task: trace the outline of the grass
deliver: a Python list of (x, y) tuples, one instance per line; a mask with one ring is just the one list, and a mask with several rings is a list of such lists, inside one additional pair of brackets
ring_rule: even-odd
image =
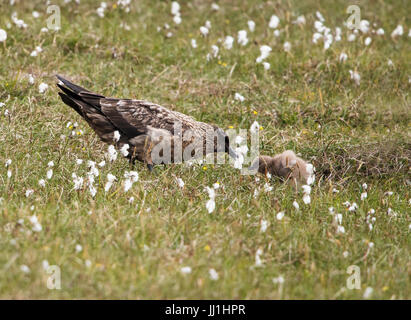
[[(409, 160), (410, 156), (410, 42), (408, 35), (410, 1), (359, 1), (362, 17), (385, 29), (385, 36), (373, 35), (370, 47), (363, 44), (366, 35), (358, 34), (354, 42), (347, 42), (348, 31), (342, 24), (347, 18), (345, 1), (280, 1), (276, 2), (244, 1), (219, 1), (220, 11), (211, 11), (211, 1), (180, 1), (182, 22), (179, 26), (173, 24), (169, 2), (144, 0), (132, 3), (130, 14), (113, 7), (114, 1), (108, 1), (104, 19), (97, 16), (98, 1), (82, 0), (80, 4), (54, 1), (61, 6), (62, 24), (59, 32), (40, 33), (47, 17), (44, 1), (17, 1), (14, 6), (0, 4), (1, 27), (9, 33), (6, 42), (0, 44), (0, 102), (6, 103), (0, 110), (0, 198), (0, 299), (90, 299), (94, 298), (149, 299), (203, 299), (361, 299), (367, 287), (373, 288), (371, 299), (411, 299), (411, 292)], [(123, 173), (130, 169), (127, 161), (120, 159), (99, 169), (98, 191), (94, 199), (87, 190), (73, 191), (72, 173), (86, 177), (87, 164), (76, 165), (76, 158), (101, 162), (107, 149), (85, 123), (59, 99), (54, 83), (57, 72), (92, 90), (110, 96), (146, 99), (223, 127), (248, 128), (255, 119), (264, 128), (260, 135), (260, 152), (270, 156), (290, 148), (317, 166), (317, 175), (309, 206), (302, 203), (302, 193), (275, 180), (268, 182), (275, 188), (269, 193), (263, 191), (264, 179), (241, 175), (229, 165), (187, 167), (180, 164), (156, 167), (150, 174), (141, 163), (136, 165), (140, 180), (126, 194), (123, 190)], [(333, 43), (327, 51), (312, 42), (317, 9), (324, 15), (326, 27), (343, 27), (342, 41)], [(256, 21), (256, 31), (248, 32), (249, 42), (244, 48), (235, 43), (232, 50), (225, 50), (217, 40), (247, 28), (248, 19)], [(61, 268), (61, 290), (49, 290), (46, 285), (48, 275), (42, 265), (43, 259)], [(355, 264), (361, 269), (361, 289), (346, 289), (347, 268)], [(204, 188), (218, 181), (222, 187), (216, 191), (216, 210), (210, 215), (205, 206), (208, 196)], [(269, 44), (273, 49), (266, 61), (272, 65), (268, 71), (255, 63), (260, 45)], [(272, 13), (279, 15), (281, 33), (278, 39), (267, 26)], [(343, 215), (344, 234), (339, 234), (329, 206)], [(14, 10), (29, 26), (25, 29), (18, 29), (9, 18)], [(119, 178), (108, 194), (103, 191), (108, 172)], [(214, 43), (220, 47), (220, 57), (207, 62), (206, 56)], [(69, 121), (78, 123), (84, 134), (70, 137)], [(198, 30), (208, 19), (213, 25), (207, 38), (202, 37)], [(389, 36), (398, 24), (404, 25), (404, 35), (394, 40)], [(36, 214), (43, 230), (34, 233), (29, 217)], [(373, 231), (368, 230), (367, 216), (371, 208), (375, 209)], [(350, 78), (349, 70), (356, 70), (362, 76), (359, 87)], [(302, 13), (308, 22), (303, 28), (291, 23)], [(356, 212), (348, 212), (345, 201), (359, 203)], [(47, 180), (48, 161), (54, 161), (53, 178)], [(255, 267), (255, 255), (260, 248), (263, 266)], [(368, 183), (368, 198), (360, 200), (363, 183)], [(44, 95), (37, 90), (41, 81), (50, 84)], [(36, 58), (29, 55), (39, 44), (44, 49)], [(209, 276), (210, 267), (217, 271), (220, 279), (213, 281)], [(247, 99), (243, 103), (233, 100), (236, 91)], [(285, 40), (292, 44), (290, 54), (282, 50)], [(267, 232), (259, 232), (262, 219), (268, 222)], [(341, 51), (348, 54), (345, 64), (338, 61)], [(191, 274), (182, 274), (180, 269), (186, 266), (193, 268)], [(190, 46), (191, 37), (197, 39), (198, 49)], [(27, 81), (28, 74), (35, 75), (34, 86)], [(282, 220), (275, 219), (279, 210), (286, 213)], [(37, 20), (31, 16), (34, 9), (42, 14)], [(186, 183), (182, 189), (177, 186), (177, 177)], [(280, 276), (284, 278), (282, 286), (272, 279)], [(295, 199), (300, 205), (299, 212), (291, 205)], [(131, 27), (129, 31), (120, 27), (122, 21)], [(35, 190), (29, 198), (24, 195), (27, 189)], [(39, 179), (46, 179), (45, 187), (38, 186)], [(22, 264), (29, 267), (29, 273), (21, 271)], [(7, 159), (13, 160), (9, 167), (3, 166)], [(253, 198), (255, 188), (261, 191)], [(79, 243), (83, 250), (75, 251)]]

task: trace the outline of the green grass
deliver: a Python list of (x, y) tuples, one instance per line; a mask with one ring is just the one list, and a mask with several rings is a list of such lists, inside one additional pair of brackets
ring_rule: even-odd
[[(65, 4), (61, 1), (62, 26), (59, 32), (40, 33), (40, 29), (46, 26), (46, 8), (43, 1), (19, 1), (12, 7), (0, 4), (0, 27), (8, 32), (6, 43), (0, 43), (0, 101), (5, 103), (0, 116), (0, 298), (68, 299), (115, 298), (140, 299), (180, 298), (287, 299), (361, 299), (367, 286), (373, 288), (372, 299), (411, 299), (411, 223), (409, 193), (411, 47), (408, 35), (410, 1), (358, 1), (363, 19), (385, 30), (385, 36), (372, 35), (372, 44), (366, 48), (363, 43), (366, 36), (359, 33), (355, 42), (347, 42), (347, 30), (342, 24), (347, 18), (345, 1), (237, 1), (219, 1), (220, 11), (211, 11), (211, 1), (180, 1), (182, 21), (177, 27), (172, 20), (169, 1), (134, 1), (130, 14), (112, 6), (115, 1), (109, 1), (103, 20), (95, 14), (100, 2), (91, 0)], [(74, 191), (72, 173), (87, 177), (87, 160), (102, 161), (107, 148), (76, 113), (60, 101), (54, 83), (57, 72), (87, 88), (105, 95), (149, 100), (223, 127), (248, 128), (255, 119), (264, 127), (260, 135), (261, 154), (273, 155), (291, 148), (317, 167), (317, 177), (308, 206), (302, 203), (302, 193), (275, 180), (268, 182), (275, 188), (269, 193), (263, 191), (264, 179), (241, 175), (229, 165), (201, 166), (170, 165), (156, 167), (152, 174), (138, 163), (139, 180), (128, 193), (123, 192), (124, 172), (131, 169), (126, 160), (120, 159), (100, 169), (97, 194), (94, 199), (87, 189)], [(321, 44), (312, 44), (316, 10), (321, 11), (329, 28), (343, 27), (343, 39), (324, 52)], [(256, 22), (256, 31), (248, 32), (249, 42), (244, 48), (235, 43), (232, 50), (225, 50), (218, 39), (247, 28), (249, 18)], [(46, 284), (48, 275), (42, 267), (43, 259), (61, 268), (61, 290), (48, 290)], [(345, 290), (349, 265), (358, 265), (361, 270), (361, 290)], [(216, 210), (210, 215), (205, 206), (208, 196), (204, 188), (218, 181), (222, 187), (216, 191)], [(273, 50), (266, 60), (272, 67), (267, 71), (255, 63), (260, 45), (269, 44)], [(281, 34), (277, 39), (267, 25), (272, 13), (279, 15)], [(338, 234), (329, 206), (343, 215), (344, 234)], [(27, 29), (18, 29), (9, 18), (14, 10), (28, 25)], [(119, 178), (108, 194), (103, 191), (108, 172)], [(206, 62), (206, 56), (214, 43), (220, 47), (220, 58)], [(84, 134), (70, 138), (69, 121), (78, 123)], [(33, 232), (29, 219), (34, 213), (43, 227), (42, 232)], [(399, 23), (404, 26), (404, 36), (394, 40), (389, 35)], [(208, 19), (212, 25), (209, 36), (203, 38), (198, 30)], [(367, 227), (367, 211), (375, 208), (373, 231)], [(349, 69), (360, 72), (361, 82), (358, 87), (350, 78)], [(302, 28), (292, 23), (302, 13), (308, 22)], [(357, 211), (351, 212), (342, 204), (346, 201), (359, 203)], [(46, 180), (48, 161), (54, 161), (54, 176)], [(255, 254), (260, 247), (263, 266), (255, 268)], [(208, 277), (210, 267), (218, 271), (219, 279), (215, 282)], [(39, 94), (38, 86), (42, 81), (50, 85), (45, 94)], [(360, 200), (363, 183), (368, 183), (368, 198)], [(36, 58), (29, 55), (39, 44), (44, 49)], [(293, 44), (290, 54), (282, 51), (285, 40)], [(345, 64), (337, 61), (342, 51), (349, 55)], [(233, 100), (236, 91), (247, 99), (242, 103)], [(261, 219), (269, 222), (266, 232), (260, 232)], [(372, 163), (371, 151), (381, 156), (378, 164)], [(181, 274), (180, 269), (186, 265), (192, 268), (191, 274)], [(282, 287), (272, 281), (279, 276), (285, 279)], [(197, 39), (198, 49), (191, 48), (190, 38)], [(27, 74), (35, 75), (34, 86), (27, 81)], [(284, 220), (275, 219), (278, 211), (285, 211)], [(33, 9), (43, 14), (37, 19), (32, 18)], [(177, 177), (185, 181), (183, 189), (177, 186)], [(130, 26), (130, 31), (120, 28), (121, 21)], [(21, 272), (22, 264), (31, 268), (29, 273)], [(46, 179), (45, 188), (38, 186), (39, 179)], [(291, 203), (299, 201), (300, 210), (296, 211)], [(24, 195), (27, 189), (35, 190), (29, 198)], [(168, 22), (170, 29), (156, 30)], [(74, 161), (78, 158), (85, 160), (79, 167)], [(7, 159), (13, 159), (10, 168), (4, 165)], [(254, 189), (262, 189), (257, 197), (253, 197)], [(387, 215), (389, 207), (398, 215)], [(127, 201), (132, 195), (135, 199), (133, 205)], [(76, 253), (77, 243), (84, 249)], [(7, 179), (7, 169), (13, 172)]]

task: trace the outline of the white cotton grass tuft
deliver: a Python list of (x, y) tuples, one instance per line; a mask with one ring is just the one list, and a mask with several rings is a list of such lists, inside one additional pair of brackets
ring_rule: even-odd
[(181, 273), (184, 274), (190, 274), (192, 272), (192, 268), (188, 266), (184, 266), (186, 267), (182, 267), (180, 270)]
[(111, 144), (108, 148), (108, 150), (106, 154), (107, 157), (110, 162), (112, 162), (116, 160), (117, 158), (117, 151), (116, 151), (114, 146), (112, 145)]
[(242, 46), (243, 46), (247, 45), (248, 41), (247, 35), (247, 31), (245, 30), (242, 30), (238, 31), (238, 33), (237, 42)]
[(364, 43), (367, 47), (368, 46), (370, 45), (372, 41), (371, 37), (367, 37), (364, 41)]
[(402, 36), (404, 32), (403, 26), (402, 25), (398, 25), (393, 31), (391, 34), (392, 39), (393, 38), (396, 38)]
[(290, 52), (291, 50), (291, 43), (287, 41), (283, 44), (283, 48), (285, 52)]
[(373, 288), (371, 287), (367, 287), (364, 292), (363, 294), (363, 298), (366, 299), (370, 299), (373, 293)]
[(197, 48), (197, 44), (196, 39), (191, 39), (191, 44), (192, 48), (195, 48), (193, 49)]
[(357, 86), (359, 86), (360, 85), (361, 77), (359, 73), (357, 71), (349, 70), (350, 76), (350, 78), (354, 81)]
[(275, 15), (272, 15), (269, 22), (269, 28), (274, 29), (276, 29), (278, 26), (280, 22), (280, 21), (279, 17)]
[(129, 144), (124, 144), (120, 149), (120, 153), (121, 153), (123, 157), (127, 157), (129, 154)]
[(211, 214), (215, 209), (216, 206), (215, 201), (215, 188), (211, 188), (207, 186), (206, 189), (206, 190), (208, 194), (210, 199), (206, 202), (206, 208), (208, 212), (209, 213)]
[(341, 62), (341, 63), (346, 61), (348, 57), (348, 55), (344, 52), (342, 52), (339, 57), (339, 62)]
[(177, 185), (181, 188), (183, 188), (185, 184), (183, 180), (181, 178), (177, 178)]
[(385, 34), (385, 32), (383, 28), (379, 28), (376, 32), (377, 35), (381, 36)]
[(216, 3), (212, 3), (211, 5), (211, 9), (215, 11), (218, 11), (220, 8), (218, 4)]
[(306, 24), (306, 20), (304, 15), (301, 15), (297, 17), (296, 20), (293, 21), (293, 24), (297, 24), (297, 25), (301, 26)]
[(52, 177), (53, 175), (53, 168), (52, 170), (51, 168), (47, 170), (46, 176), (49, 181)]
[(229, 50), (232, 49), (234, 41), (234, 38), (231, 36), (226, 36), (226, 38), (224, 40), (224, 44), (223, 44), (225, 49)]
[(352, 34), (349, 35), (347, 39), (350, 43), (351, 42), (355, 41), (356, 37), (356, 35), (352, 33)]
[(261, 255), (263, 254), (263, 250), (260, 248), (256, 251), (255, 258), (255, 266), (258, 267), (262, 266), (263, 264), (262, 260), (261, 259)]
[(108, 192), (112, 185), (116, 179), (116, 177), (110, 173), (108, 173), (107, 176), (107, 181), (104, 188), (105, 192)]
[(257, 63), (260, 63), (267, 58), (272, 50), (272, 48), (271, 47), (267, 45), (264, 45), (260, 47), (260, 55), (256, 60)]
[(239, 93), (235, 93), (234, 99), (238, 101), (243, 102), (245, 100), (244, 96), (243, 96)]
[(38, 220), (37, 216), (35, 215), (33, 215), (29, 217), (29, 221), (30, 221), (32, 225), (32, 229), (34, 232), (38, 232), (42, 231), (42, 227)]
[(30, 273), (31, 270), (30, 269), (27, 265), (22, 265), (21, 264), (20, 269), (22, 272), (27, 274)]
[(276, 216), (277, 221), (278, 220), (282, 220), (283, 219), (285, 214), (284, 211), (280, 211), (282, 212), (278, 212)]
[(260, 227), (260, 231), (261, 233), (265, 233), (268, 227), (268, 221), (266, 220), (261, 220)]
[(217, 272), (214, 268), (210, 268), (209, 271), (209, 275), (211, 280), (215, 281), (219, 279), (219, 276)]
[(7, 37), (7, 33), (4, 29), (0, 29), (0, 42), (2, 42), (6, 41)]
[(296, 210), (299, 210), (300, 207), (297, 201), (295, 200), (294, 199), (293, 206)]
[(200, 27), (200, 32), (203, 36), (207, 36), (209, 33), (209, 29), (207, 27), (203, 26)]
[(78, 190), (82, 189), (84, 181), (83, 177), (79, 176), (78, 177), (76, 173), (72, 173), (72, 177), (74, 185), (74, 190)]
[(49, 86), (47, 85), (49, 84), (44, 83), (40, 83), (39, 88), (38, 86), (39, 93), (43, 94), (44, 93), (45, 93)]
[(113, 136), (113, 140), (114, 142), (118, 142), (119, 141), (121, 136), (120, 135), (119, 131), (115, 130), (117, 131), (114, 131)]
[(250, 32), (254, 32), (255, 28), (255, 22), (251, 20), (250, 19), (247, 23), (248, 27), (250, 31)]

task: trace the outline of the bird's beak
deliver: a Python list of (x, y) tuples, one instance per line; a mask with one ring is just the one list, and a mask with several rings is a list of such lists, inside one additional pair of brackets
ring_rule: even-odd
[(233, 158), (234, 159), (238, 159), (239, 157), (237, 153), (230, 147), (229, 148), (229, 156)]
[(153, 167), (155, 167), (151, 164), (147, 164), (147, 167), (150, 172), (154, 171), (153, 170)]

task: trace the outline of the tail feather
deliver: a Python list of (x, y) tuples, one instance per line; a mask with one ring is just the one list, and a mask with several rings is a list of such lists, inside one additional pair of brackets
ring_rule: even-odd
[(61, 92), (58, 93), (64, 103), (73, 108), (80, 116), (84, 118), (84, 115), (81, 110), (79, 106), (67, 95)]
[[(81, 117), (87, 121), (91, 128), (95, 131), (102, 141), (110, 144), (113, 140), (115, 130), (120, 131), (101, 110), (99, 99), (106, 98), (101, 95), (93, 93), (81, 87), (74, 84), (60, 76), (56, 75), (58, 79), (63, 82), (64, 86), (60, 84), (56, 85), (64, 92), (58, 92), (63, 102), (75, 110)], [(119, 143), (123, 143), (121, 140)]]
[(61, 82), (75, 93), (86, 92), (90, 92), (90, 91), (71, 82), (63, 77), (59, 75), (56, 75), (56, 76)]

